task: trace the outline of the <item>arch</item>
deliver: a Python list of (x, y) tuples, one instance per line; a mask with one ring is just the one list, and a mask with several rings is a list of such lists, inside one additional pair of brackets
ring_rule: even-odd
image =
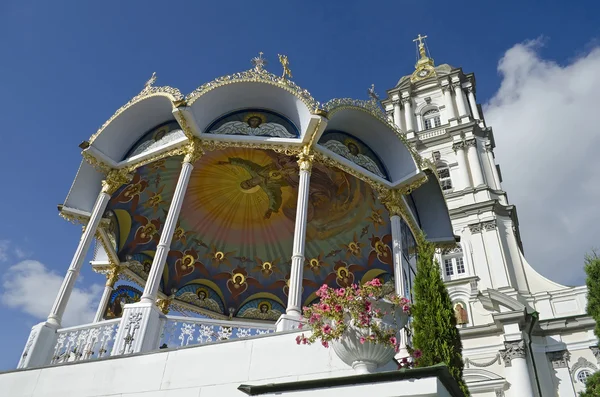
[[(392, 184), (398, 184), (415, 177), (420, 171), (421, 158), (409, 145), (396, 127), (389, 123), (384, 114), (378, 115), (366, 105), (361, 106), (359, 101), (332, 100), (324, 106), (329, 113), (329, 120), (326, 128), (322, 135), (326, 134), (330, 131), (341, 131), (360, 140), (376, 154), (386, 171)], [(354, 164), (340, 155), (332, 156), (345, 163)], [(317, 148), (331, 154), (332, 152), (318, 143)], [(317, 136), (317, 142), (320, 142), (321, 136)], [(378, 177), (379, 181), (386, 179)]]
[(174, 107), (173, 102), (179, 97), (167, 92), (156, 91), (158, 92), (143, 92), (118, 110), (89, 140), (90, 145), (117, 164), (141, 137), (153, 128), (167, 122), (175, 120), (173, 113)]
[(183, 141), (187, 139), (178, 122), (174, 120), (171, 120), (156, 126), (151, 129), (135, 142), (125, 155), (123, 160), (133, 159), (144, 154), (155, 151), (174, 142)]
[(261, 140), (297, 142), (303, 140), (308, 130), (313, 117), (312, 112), (317, 108), (310, 108), (308, 104), (317, 103), (311, 98), (298, 95), (299, 89), (293, 90), (284, 84), (277, 81), (267, 81), (263, 79), (243, 79), (239, 78), (228, 82), (215, 83), (214, 86), (206, 85), (201, 87), (188, 96), (188, 110), (193, 117), (201, 138), (210, 139), (216, 139), (215, 135), (207, 134), (211, 124), (220, 117), (234, 111), (240, 111), (244, 109), (266, 109), (289, 120), (291, 124), (297, 127), (300, 135), (296, 138), (269, 138), (247, 137)]
[(216, 134), (255, 136), (291, 138), (298, 138), (300, 133), (297, 127), (286, 117), (267, 109), (250, 108), (233, 111), (219, 117), (214, 121), (210, 123), (206, 130), (206, 134)]

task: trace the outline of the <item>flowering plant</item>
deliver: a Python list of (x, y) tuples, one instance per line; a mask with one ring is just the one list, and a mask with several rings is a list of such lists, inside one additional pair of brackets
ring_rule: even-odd
[[(321, 302), (308, 307), (303, 307), (303, 316), (312, 333), (308, 338), (303, 334), (296, 338), (297, 344), (310, 344), (319, 339), (324, 347), (329, 347), (329, 342), (339, 339), (350, 325), (359, 330), (361, 345), (366, 342), (387, 345), (394, 348), (397, 353), (399, 346), (399, 342), (396, 337), (398, 330), (392, 323), (381, 321), (385, 317), (395, 323), (395, 313), (399, 309), (408, 315), (410, 314), (410, 305), (408, 300), (395, 294), (385, 295), (381, 281), (377, 278), (360, 286), (355, 284), (348, 288), (333, 289), (324, 284), (316, 293)], [(381, 301), (387, 304), (381, 306)]]

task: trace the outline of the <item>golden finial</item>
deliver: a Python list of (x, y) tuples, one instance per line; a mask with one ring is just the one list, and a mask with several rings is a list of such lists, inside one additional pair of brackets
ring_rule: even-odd
[(151, 87), (155, 82), (157, 77), (156, 76), (156, 72), (153, 72), (152, 76), (151, 77), (145, 84), (145, 89), (147, 89)]
[(264, 68), (267, 64), (267, 60), (262, 57), (263, 53), (264, 52), (259, 52), (259, 56), (257, 57), (252, 58), (251, 63), (253, 64), (255, 72), (263, 72)]
[(419, 41), (418, 47), (420, 56), (423, 60), (423, 58), (427, 58), (425, 47), (423, 40), (429, 36), (421, 36), (419, 33), (417, 38), (412, 41), (415, 42)]
[(283, 69), (282, 79), (286, 77), (286, 75), (290, 78), (292, 78), (292, 74), (290, 69), (289, 66), (289, 61), (287, 56), (278, 54), (279, 60), (282, 65)]

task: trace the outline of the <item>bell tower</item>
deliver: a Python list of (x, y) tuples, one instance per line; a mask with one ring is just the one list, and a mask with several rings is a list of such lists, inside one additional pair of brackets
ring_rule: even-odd
[(489, 289), (499, 289), (527, 293), (529, 289), (522, 259), (522, 246), (519, 234), (516, 208), (508, 203), (506, 194), (502, 189), (500, 167), (495, 163), (494, 152), (495, 142), (492, 128), (486, 125), (481, 109), (476, 100), (476, 81), (473, 73), (465, 74), (462, 69), (445, 64), (436, 66), (426, 48), (425, 36), (418, 35), (415, 41), (419, 54), (412, 74), (401, 78), (395, 86), (387, 91), (387, 97), (382, 104), (388, 116), (406, 135), (409, 140), (424, 158), (435, 164), (452, 220), (455, 235), (460, 236), (460, 243), (455, 247), (439, 251), (438, 257), (445, 280), (455, 285), (465, 284), (474, 292)]

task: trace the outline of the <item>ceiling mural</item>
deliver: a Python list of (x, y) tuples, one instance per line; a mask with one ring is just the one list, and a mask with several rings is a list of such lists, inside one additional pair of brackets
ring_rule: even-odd
[(141, 138), (136, 143), (124, 157), (124, 159), (130, 158), (163, 146), (178, 139), (182, 139), (186, 137), (177, 121), (174, 120), (158, 126), (149, 131)]
[(268, 110), (262, 109), (245, 109), (233, 112), (221, 117), (211, 124), (207, 129), (207, 133), (216, 134), (238, 135), (259, 136), (265, 136), (285, 138), (297, 138), (299, 135), (298, 129), (291, 121), (284, 117)]
[(320, 145), (337, 154), (345, 158), (376, 175), (384, 179), (389, 180), (385, 167), (377, 155), (366, 145), (360, 140), (344, 132), (333, 130), (329, 130), (324, 133), (319, 140)]
[[(275, 321), (285, 310), (288, 292), (299, 180), (299, 171), (296, 159), (272, 151), (243, 148), (230, 148), (225, 150), (209, 152), (196, 162), (188, 186), (163, 275), (161, 288), (178, 299), (202, 309), (228, 316)], [(389, 215), (368, 184), (342, 171), (315, 164), (311, 173), (302, 302), (307, 305), (316, 299), (315, 292), (323, 283), (344, 287), (377, 277), (389, 283), (393, 268)], [(147, 274), (169, 206), (181, 165), (181, 158), (170, 158), (140, 168), (131, 184), (120, 189), (111, 200), (109, 208), (116, 221), (112, 231), (119, 242), (119, 256), (121, 260), (133, 260), (140, 263), (139, 271)]]

